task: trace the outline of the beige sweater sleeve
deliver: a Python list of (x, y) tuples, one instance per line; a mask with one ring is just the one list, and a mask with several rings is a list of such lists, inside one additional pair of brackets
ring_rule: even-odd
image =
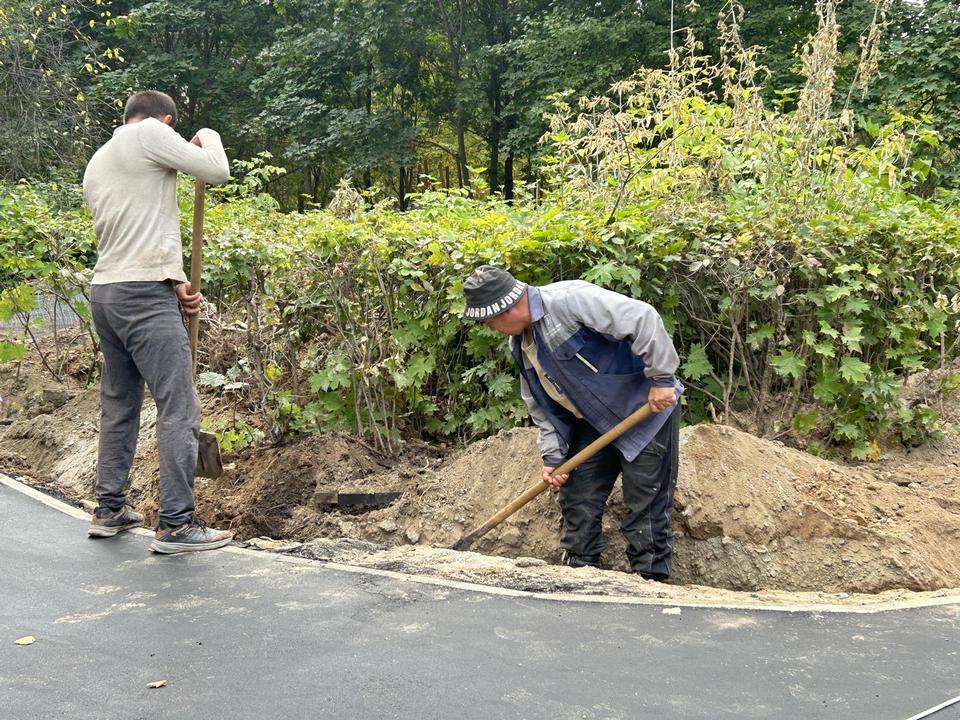
[(218, 133), (213, 130), (205, 128), (197, 132), (203, 147), (197, 146), (185, 140), (172, 128), (161, 122), (147, 118), (139, 123), (138, 136), (142, 150), (147, 158), (162, 167), (176, 170), (213, 184), (224, 183), (229, 177), (229, 164)]

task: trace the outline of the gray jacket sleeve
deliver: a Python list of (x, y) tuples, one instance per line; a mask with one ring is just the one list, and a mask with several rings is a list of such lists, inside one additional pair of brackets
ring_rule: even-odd
[(563, 463), (565, 457), (561, 449), (559, 436), (556, 430), (532, 395), (525, 379), (521, 374), (520, 380), (521, 396), (527, 406), (531, 418), (539, 429), (538, 446), (545, 466), (556, 467)]
[(148, 158), (163, 167), (170, 168), (213, 184), (224, 183), (229, 177), (229, 164), (218, 133), (208, 128), (200, 129), (197, 134), (203, 147), (199, 147), (184, 139), (171, 127), (153, 118), (140, 121), (138, 130), (141, 147)]
[(644, 361), (645, 367), (644, 373), (656, 387), (673, 387), (675, 380), (675, 374), (679, 364), (679, 357), (656, 309), (646, 303), (583, 281), (570, 282), (570, 289), (557, 298), (561, 301), (554, 303), (553, 311), (567, 315), (564, 320), (580, 324), (617, 340), (629, 340), (634, 353)]

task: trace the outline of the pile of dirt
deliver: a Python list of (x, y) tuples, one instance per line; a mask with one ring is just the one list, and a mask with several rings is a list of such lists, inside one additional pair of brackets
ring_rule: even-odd
[[(949, 423), (944, 441), (919, 448), (888, 448), (881, 463), (853, 466), (832, 462), (724, 426), (702, 425), (683, 429), (680, 480), (675, 501), (675, 582), (749, 591), (770, 590), (873, 594), (888, 590), (929, 590), (960, 587), (960, 504), (954, 489), (960, 464), (960, 434)], [(560, 515), (555, 496), (546, 492), (475, 544), (473, 549), (492, 558), (478, 564), (475, 555), (451, 552), (445, 549), (539, 480), (535, 429), (510, 430), (453, 453), (415, 442), (399, 460), (387, 460), (355, 437), (335, 433), (310, 436), (225, 457), (227, 471), (217, 480), (197, 479), (197, 510), (209, 523), (235, 530), (240, 541), (266, 537), (305, 544), (300, 551), (313, 557), (422, 572), (432, 563), (432, 574), (523, 588), (594, 592), (605, 577), (611, 592), (643, 582), (618, 573), (578, 573), (549, 564), (559, 562)], [(92, 508), (97, 455), (99, 403), (98, 388), (84, 389), (76, 377), (53, 383), (37, 359), (29, 357), (21, 367), (0, 365), (0, 471), (31, 479), (32, 483)], [(155, 407), (148, 396), (143, 408), (137, 456), (131, 475), (130, 500), (152, 525), (157, 520), (158, 480)], [(960, 421), (960, 403), (945, 400), (943, 388), (958, 372), (952, 367), (913, 378), (904, 388), (909, 400), (933, 403), (949, 422)], [(604, 523), (605, 569), (626, 570), (624, 542), (618, 528), (624, 511), (619, 486), (611, 497)], [(377, 506), (338, 506), (337, 493), (375, 494), (384, 500)], [(204, 418), (227, 412), (215, 397), (204, 398)]]
[[(2, 467), (7, 471), (24, 473), (43, 484), (53, 484), (60, 493), (80, 501), (92, 501), (97, 458), (99, 415), (99, 392), (96, 388), (75, 393), (57, 409), (30, 417), (22, 417), (10, 424), (0, 437), (0, 446), (7, 453), (15, 454), (22, 459), (18, 467)], [(130, 498), (133, 504), (141, 504), (157, 481), (155, 424), (156, 410), (152, 402), (147, 401), (143, 406), (137, 453), (131, 476)]]
[[(840, 465), (726, 427), (702, 425), (684, 429), (675, 518), (676, 547), (674, 577), (679, 582), (742, 590), (772, 589), (872, 593), (895, 588), (918, 590), (960, 586), (960, 502), (953, 499), (951, 478), (902, 485), (879, 476), (886, 473)], [(308, 501), (292, 508), (288, 502), (278, 524), (240, 527), (244, 536), (265, 535), (305, 541), (315, 537), (360, 539), (384, 546), (411, 544), (447, 547), (537, 481), (540, 465), (535, 450), (535, 429), (516, 429), (474, 444), (437, 466), (428, 462), (418, 469), (407, 466), (385, 472), (329, 474), (341, 492), (402, 492), (401, 498), (390, 506), (365, 512), (347, 511)], [(559, 560), (560, 513), (554, 495), (545, 493), (473, 546), (476, 551), (512, 558), (528, 556), (554, 563)], [(298, 487), (299, 498), (316, 497), (332, 486), (311, 474), (302, 454), (286, 451), (285, 458), (269, 455), (262, 469), (247, 469), (245, 487), (264, 488), (273, 480), (285, 487)], [(624, 512), (619, 488), (612, 495), (604, 524), (606, 568), (626, 570), (623, 539), (618, 530)], [(371, 462), (355, 449), (341, 458), (349, 467)], [(343, 451), (330, 441), (313, 439), (312, 448), (327, 447), (327, 456)], [(259, 502), (248, 493), (246, 504)], [(274, 507), (261, 499), (261, 508)]]
[[(874, 593), (890, 589), (927, 590), (960, 586), (960, 501), (954, 499), (953, 478), (945, 474), (908, 480), (879, 466), (850, 467), (825, 460), (722, 426), (700, 425), (682, 430), (681, 471), (675, 506), (675, 581), (732, 589)], [(423, 447), (393, 466), (355, 438), (339, 434), (317, 435), (228, 457), (229, 470), (217, 480), (197, 479), (198, 510), (210, 523), (236, 530), (241, 540), (263, 536), (306, 542), (324, 538), (337, 542), (363, 541), (374, 547), (431, 546), (444, 549), (537, 481), (540, 467), (533, 429), (515, 429), (479, 442), (447, 457)], [(91, 504), (97, 445), (97, 395), (95, 389), (78, 393), (50, 412), (13, 422), (0, 437), (0, 463), (10, 471), (48, 481), (67, 496)], [(560, 516), (554, 495), (546, 492), (473, 546), (480, 553), (557, 563)], [(156, 521), (157, 481), (154, 405), (146, 402), (130, 497), (151, 523)], [(618, 529), (623, 512), (619, 488), (613, 493), (604, 524), (606, 569), (625, 569), (624, 543)], [(375, 508), (340, 507), (329, 500), (335, 493), (400, 493), (394, 502)], [(459, 562), (453, 552), (447, 566)]]
[(676, 498), (677, 543), (675, 563), (682, 577), (705, 584), (734, 589), (770, 588), (870, 593), (892, 588), (929, 589), (960, 586), (960, 502), (956, 501), (952, 478), (939, 477), (925, 482), (903, 482), (878, 466), (849, 467), (825, 460), (724, 427), (699, 425), (684, 431), (681, 452), (681, 479)]

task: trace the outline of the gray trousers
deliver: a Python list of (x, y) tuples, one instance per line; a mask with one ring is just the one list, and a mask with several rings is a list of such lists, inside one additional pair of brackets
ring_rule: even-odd
[[(602, 519), (606, 503), (618, 475), (622, 475), (623, 496), (627, 511), (620, 528), (627, 542), (626, 553), (632, 569), (637, 572), (670, 575), (672, 562), (672, 540), (671, 517), (673, 498), (677, 480), (680, 418), (680, 408), (675, 406), (669, 419), (639, 456), (630, 462), (611, 444), (578, 467), (560, 489), (559, 497), (563, 520), (561, 546), (568, 554), (590, 565), (599, 565), (603, 548)], [(567, 455), (571, 457), (599, 437), (599, 433), (585, 421), (578, 421)]]
[(170, 282), (122, 282), (92, 286), (92, 314), (104, 358), (101, 386), (101, 417), (95, 494), (99, 507), (116, 510), (125, 504), (129, 473), (136, 449), (145, 382), (157, 405), (157, 439), (159, 459), (160, 527), (177, 527), (188, 521), (194, 512), (194, 475), (197, 461), (200, 409), (192, 374), (192, 359), (180, 305)]

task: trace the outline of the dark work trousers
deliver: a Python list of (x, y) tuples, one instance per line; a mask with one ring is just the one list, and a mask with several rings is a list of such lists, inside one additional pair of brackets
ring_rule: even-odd
[(192, 374), (192, 359), (180, 304), (170, 282), (123, 282), (92, 286), (92, 316), (105, 359), (101, 380), (101, 416), (95, 496), (100, 507), (118, 509), (125, 504), (129, 473), (136, 449), (145, 382), (158, 406), (156, 427), (159, 459), (160, 526), (177, 527), (188, 521), (194, 512), (194, 475), (197, 461), (200, 408)]
[[(628, 463), (619, 450), (611, 444), (575, 469), (558, 493), (564, 522), (560, 545), (570, 557), (591, 565), (598, 565), (604, 545), (602, 533), (602, 518), (605, 506), (618, 475), (622, 474), (623, 497), (627, 511), (620, 528), (627, 542), (626, 552), (632, 571), (670, 575), (672, 546), (671, 515), (673, 499), (677, 479), (680, 417), (679, 406), (675, 406), (669, 419), (639, 456)], [(572, 456), (600, 436), (587, 421), (578, 421), (567, 457)]]

